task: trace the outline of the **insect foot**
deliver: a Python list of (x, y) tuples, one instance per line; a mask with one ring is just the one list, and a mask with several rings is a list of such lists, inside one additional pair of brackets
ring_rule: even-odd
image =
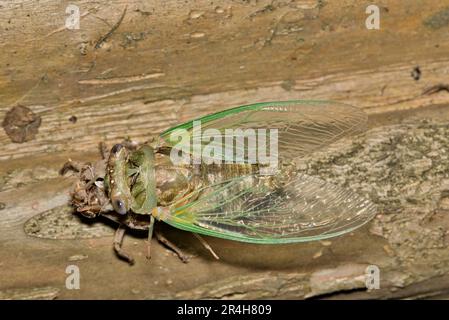
[(125, 233), (125, 229), (121, 224), (116, 231), (113, 244), (114, 246), (114, 250), (116, 253), (118, 257), (126, 261), (131, 265), (134, 265), (135, 261), (133, 257), (124, 251), (123, 252), (122, 245), (123, 240)]

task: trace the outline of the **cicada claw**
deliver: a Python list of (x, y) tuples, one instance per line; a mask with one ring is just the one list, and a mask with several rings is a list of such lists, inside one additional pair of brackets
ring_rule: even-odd
[(118, 257), (126, 261), (131, 265), (133, 265), (135, 261), (133, 257), (127, 253), (122, 249), (122, 244), (126, 230), (121, 224), (116, 231), (114, 237), (113, 246), (116, 253)]
[(166, 238), (159, 232), (155, 231), (155, 235), (158, 241), (174, 252), (183, 263), (188, 263), (190, 257), (187, 255), (180, 249)]

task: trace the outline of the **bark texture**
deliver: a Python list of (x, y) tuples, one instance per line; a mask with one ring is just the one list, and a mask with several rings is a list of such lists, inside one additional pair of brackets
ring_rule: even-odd
[[(338, 298), (448, 297), (449, 285), (448, 229), (449, 225), (449, 82), (448, 1), (416, 1), (405, 6), (395, 0), (380, 2), (381, 30), (369, 30), (365, 28), (366, 5), (354, 0), (334, 1), (156, 1), (77, 1), (80, 11), (80, 30), (65, 29), (67, 1), (9, 1), (0, 3), (0, 117), (3, 127), (0, 131), (0, 298), (300, 298)], [(125, 240), (125, 246), (137, 259), (133, 268), (117, 260), (112, 251), (113, 226), (104, 221), (89, 223), (72, 215), (67, 205), (72, 178), (58, 176), (58, 170), (67, 159), (92, 161), (98, 158), (97, 145), (101, 141), (111, 144), (128, 137), (141, 142), (177, 123), (229, 107), (264, 101), (291, 99), (327, 99), (345, 102), (363, 108), (371, 116), (366, 135), (345, 141), (300, 163), (300, 169), (365, 194), (378, 205), (379, 214), (369, 225), (346, 236), (314, 243), (279, 246), (259, 246), (214, 239), (207, 240), (222, 259), (216, 262), (192, 235), (160, 225), (168, 237), (194, 256), (189, 265), (181, 264), (172, 253), (154, 243), (151, 263), (145, 260), (145, 235), (135, 232)], [(75, 264), (81, 269), (81, 290), (69, 290), (65, 288), (66, 266)], [(379, 266), (381, 283), (379, 290), (366, 290), (365, 272), (368, 265)]]

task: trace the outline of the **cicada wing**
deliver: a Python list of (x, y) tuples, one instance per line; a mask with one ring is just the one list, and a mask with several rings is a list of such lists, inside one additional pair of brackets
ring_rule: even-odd
[[(281, 161), (304, 157), (312, 152), (328, 145), (346, 136), (361, 132), (365, 129), (367, 118), (366, 114), (360, 109), (347, 105), (330, 101), (318, 101), (296, 100), (298, 101), (271, 102), (242, 106), (213, 114), (182, 124), (168, 130), (161, 134), (162, 144), (189, 151), (193, 154), (193, 147), (184, 145), (201, 140), (202, 148), (211, 141), (211, 136), (215, 138), (214, 133), (218, 131), (222, 137), (221, 142), (226, 142), (226, 129), (235, 129), (232, 134), (235, 139), (247, 137), (250, 132), (246, 129), (258, 130), (263, 129), (269, 135), (269, 130), (278, 129), (278, 156)], [(244, 162), (248, 160), (248, 155), (257, 153), (256, 146), (250, 143), (240, 144), (234, 143), (234, 161)], [(201, 130), (194, 130), (194, 123), (201, 125)], [(181, 132), (188, 136), (180, 137)], [(269, 144), (269, 136), (265, 142)], [(224, 151), (221, 157), (224, 158)]]
[(303, 242), (328, 238), (349, 232), (361, 226), (373, 218), (376, 213), (376, 208), (370, 201), (352, 192), (317, 178), (303, 174), (299, 174), (291, 180), (273, 187), (273, 177), (260, 176), (256, 175), (240, 177), (202, 188), (191, 194), (186, 205), (175, 204), (171, 207), (167, 223), (181, 229), (197, 233), (244, 242), (273, 244), (282, 243)]

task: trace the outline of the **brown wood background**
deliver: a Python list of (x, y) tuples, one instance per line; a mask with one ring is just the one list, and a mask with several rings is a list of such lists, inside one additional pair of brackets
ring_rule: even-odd
[[(364, 290), (359, 277), (372, 256), (388, 260), (387, 240), (380, 241), (365, 228), (354, 236), (373, 245), (367, 253), (345, 251), (348, 238), (337, 239), (336, 257), (313, 258), (320, 244), (282, 249), (274, 265), (265, 261), (269, 255), (276, 255), (277, 250), (213, 240), (225, 258), (217, 262), (210, 259), (189, 235), (168, 230), (198, 256), (188, 265), (181, 264), (163, 248), (155, 249), (154, 260), (148, 264), (143, 257), (144, 241), (139, 236), (126, 243), (140, 259), (133, 269), (115, 259), (110, 244), (111, 236), (84, 240), (47, 240), (28, 237), (23, 231), (23, 223), (35, 215), (65, 205), (72, 179), (58, 177), (57, 170), (69, 158), (86, 161), (95, 159), (98, 141), (113, 143), (127, 137), (141, 141), (179, 122), (229, 107), (262, 101), (298, 99), (332, 99), (355, 105), (366, 110), (374, 127), (397, 123), (405, 119), (444, 118), (448, 111), (449, 93), (449, 1), (376, 1), (381, 9), (381, 30), (365, 29), (366, 7), (371, 1), (299, 1), (102, 1), (13, 1), (0, 3), (0, 120), (14, 105), (26, 106), (41, 117), (42, 123), (35, 138), (25, 143), (13, 143), (4, 130), (0, 130), (0, 297), (119, 298), (181, 297), (186, 298), (281, 297), (298, 298), (356, 290), (345, 295), (352, 297), (395, 297), (446, 296), (449, 284), (445, 266), (438, 275), (423, 276), (416, 261), (415, 279), (400, 283), (400, 270), (391, 266), (391, 281), (381, 290), (370, 292)], [(64, 288), (68, 258), (79, 253), (89, 257), (78, 262), (82, 273), (82, 289), (70, 291)], [(78, 4), (82, 16), (79, 30), (65, 30), (65, 9), (69, 3)], [(118, 28), (96, 49), (97, 43), (120, 19), (126, 7), (126, 12)], [(232, 261), (233, 252), (243, 252), (252, 251), (249, 257)], [(410, 75), (417, 66), (422, 71), (418, 81)], [(448, 255), (443, 252), (438, 258), (446, 267)], [(322, 275), (330, 274), (327, 282), (320, 281)], [(76, 115), (76, 124), (68, 120)], [(328, 283), (317, 289), (317, 283)]]

